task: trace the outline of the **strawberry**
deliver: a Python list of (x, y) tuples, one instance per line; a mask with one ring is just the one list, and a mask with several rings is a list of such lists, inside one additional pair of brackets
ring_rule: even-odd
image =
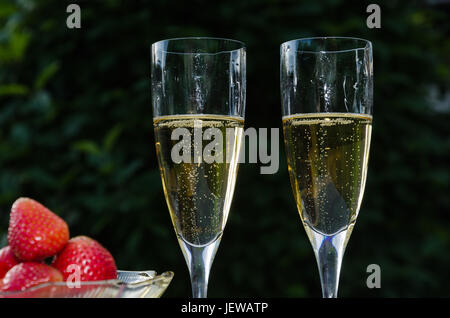
[(19, 262), (12, 251), (10, 247), (10, 246), (3, 247), (5, 248), (0, 249), (0, 279), (4, 277), (9, 270), (14, 266), (19, 263)]
[(42, 263), (32, 262), (25, 262), (16, 265), (9, 270), (3, 279), (3, 283), (1, 287), (1, 292), (18, 291), (22, 291), (37, 285), (48, 282), (57, 282), (63, 280), (62, 274), (56, 269), (48, 265)]
[[(71, 239), (62, 251), (57, 256), (51, 265), (62, 272), (64, 280), (66, 280), (72, 275), (80, 275), (80, 281), (92, 281), (113, 279), (117, 278), (117, 269), (112, 255), (98, 242), (86, 236), (79, 236)], [(77, 267), (69, 266), (71, 265), (76, 265)]]
[(8, 237), (9, 245), (18, 259), (25, 261), (38, 261), (54, 255), (61, 251), (69, 239), (69, 230), (65, 221), (38, 202), (29, 198), (19, 198), (14, 203), (11, 210)]

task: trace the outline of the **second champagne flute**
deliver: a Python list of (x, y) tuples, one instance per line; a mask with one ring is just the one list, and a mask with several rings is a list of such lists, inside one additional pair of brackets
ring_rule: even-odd
[(235, 185), (244, 123), (246, 76), (246, 54), (244, 44), (234, 40), (215, 38), (179, 38), (157, 42), (152, 45), (152, 98), (156, 147), (163, 186), (166, 199), (175, 231), (190, 272), (193, 298), (202, 298), (206, 297), (210, 269), (227, 221)]
[(319, 269), (323, 296), (327, 298), (337, 297), (339, 277), (343, 255), (357, 218), (362, 201), (367, 173), (372, 124), (373, 92), (373, 75), (372, 46), (370, 42), (362, 39), (338, 37), (322, 37), (288, 41), (281, 45), (281, 68), (280, 72), (283, 124), (283, 128), (290, 179), (299, 214), (314, 251)]

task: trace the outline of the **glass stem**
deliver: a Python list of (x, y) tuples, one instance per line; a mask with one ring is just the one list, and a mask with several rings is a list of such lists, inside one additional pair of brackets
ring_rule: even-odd
[(218, 247), (219, 246), (221, 237), (218, 238), (218, 239), (208, 245), (200, 246), (191, 245), (182, 240), (179, 240), (186, 261), (189, 269), (191, 280), (193, 298), (206, 298), (207, 294), (208, 282), (210, 270)]
[(344, 231), (332, 236), (323, 236), (320, 245), (315, 245), (319, 248), (314, 248), (316, 258), (319, 270), (322, 289), (323, 298), (337, 298), (338, 287), (341, 267), (345, 246), (345, 239), (346, 231)]
[(207, 291), (209, 275), (209, 269), (205, 265), (205, 261), (203, 258), (203, 253), (206, 247), (194, 247), (192, 256), (191, 260), (191, 264), (189, 264), (193, 298), (207, 298)]

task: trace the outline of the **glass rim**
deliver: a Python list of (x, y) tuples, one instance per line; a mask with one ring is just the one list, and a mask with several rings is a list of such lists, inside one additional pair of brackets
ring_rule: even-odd
[(316, 37), (300, 38), (287, 41), (282, 43), (280, 46), (281, 50), (290, 43), (297, 43), (314, 40), (355, 40), (360, 42), (365, 45), (355, 45), (355, 48), (338, 50), (316, 50), (318, 51), (311, 50), (307, 50), (297, 49), (296, 52), (316, 54), (331, 53), (341, 53), (354, 51), (372, 49), (372, 42), (366, 39), (355, 37), (333, 36), (323, 36), (321, 37)]
[(237, 52), (241, 50), (245, 50), (247, 45), (243, 42), (238, 40), (228, 38), (214, 37), (177, 37), (175, 38), (163, 39), (152, 44), (152, 49), (158, 45), (165, 43), (177, 41), (194, 40), (209, 40), (226, 42), (230, 42), (235, 44), (239, 47), (235, 49), (225, 50), (221, 50), (217, 52), (212, 53), (206, 52), (178, 52), (170, 50), (162, 50), (163, 53), (171, 54), (190, 55), (214, 55), (228, 53)]

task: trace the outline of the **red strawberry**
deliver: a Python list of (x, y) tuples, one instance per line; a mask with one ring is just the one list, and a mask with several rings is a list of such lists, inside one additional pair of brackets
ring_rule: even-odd
[(10, 246), (3, 247), (5, 248), (0, 249), (0, 279), (4, 277), (9, 270), (14, 266), (19, 263), (19, 262), (12, 251), (10, 247)]
[[(77, 271), (80, 275), (80, 281), (92, 281), (113, 279), (117, 278), (117, 269), (112, 255), (98, 242), (86, 236), (79, 236), (69, 240), (69, 242), (57, 257), (53, 261), (52, 266), (53, 266), (62, 272), (64, 280), (66, 280), (72, 275), (77, 275)], [(69, 265), (74, 265), (78, 266), (79, 272), (77, 269)]]
[(9, 245), (18, 259), (26, 261), (38, 261), (56, 254), (64, 247), (69, 238), (69, 230), (67, 225), (64, 220), (36, 201), (28, 198), (19, 198), (14, 203), (11, 210), (8, 237)]
[(63, 280), (62, 275), (58, 270), (52, 267), (42, 263), (30, 262), (25, 262), (16, 265), (8, 271), (6, 275), (3, 280), (3, 284), (1, 288), (1, 292), (14, 291), (22, 291), (29, 288), (43, 283), (50, 282), (57, 282)]

